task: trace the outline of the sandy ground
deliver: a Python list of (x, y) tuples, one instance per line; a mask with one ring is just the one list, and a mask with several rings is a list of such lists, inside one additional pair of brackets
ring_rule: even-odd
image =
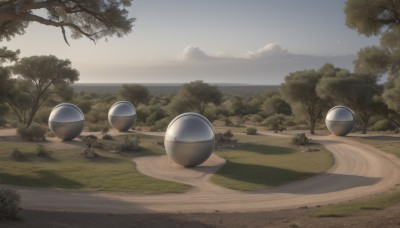
[[(266, 190), (253, 192), (243, 192), (226, 189), (208, 182), (208, 178), (224, 164), (224, 160), (214, 155), (207, 161), (198, 167), (189, 169), (177, 165), (169, 160), (166, 156), (137, 158), (133, 161), (137, 164), (138, 170), (146, 175), (192, 185), (192, 189), (185, 193), (177, 194), (165, 194), (155, 195), (99, 192), (88, 192), (54, 189), (20, 187), (12, 186), (22, 195), (22, 208), (32, 210), (81, 212), (125, 214), (136, 213), (179, 213), (240, 212), (273, 211), (307, 206), (308, 207), (344, 201), (367, 196), (386, 191), (400, 183), (400, 163), (398, 159), (391, 155), (384, 153), (369, 146), (342, 137), (328, 136), (313, 136), (313, 140), (322, 144), (333, 153), (336, 163), (328, 172), (305, 180)], [(65, 143), (52, 139), (50, 143), (65, 147)], [(0, 136), (10, 134), (10, 129), (5, 133), (0, 130)], [(73, 146), (80, 141), (67, 144)]]

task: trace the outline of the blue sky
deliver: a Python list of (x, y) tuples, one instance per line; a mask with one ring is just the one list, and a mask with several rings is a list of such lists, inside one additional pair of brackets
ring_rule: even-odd
[(59, 29), (32, 23), (25, 35), (17, 37), (9, 42), (2, 42), (0, 46), (7, 46), (12, 49), (20, 48), (23, 56), (53, 54), (60, 58), (72, 60), (72, 66), (80, 71), (80, 82), (111, 83), (166, 83), (187, 82), (195, 80), (203, 80), (207, 82), (263, 84), (279, 84), (290, 71), (318, 68), (328, 61), (340, 67), (352, 69), (352, 63), (359, 49), (380, 43), (376, 37), (368, 38), (359, 35), (354, 31), (346, 27), (343, 9), (346, 1), (336, 0), (304, 0), (300, 1), (290, 0), (173, 0), (135, 0), (129, 10), (131, 15), (137, 18), (132, 33), (122, 38), (109, 38), (107, 42), (101, 40), (95, 45), (88, 39), (70, 40), (71, 47), (65, 44)]

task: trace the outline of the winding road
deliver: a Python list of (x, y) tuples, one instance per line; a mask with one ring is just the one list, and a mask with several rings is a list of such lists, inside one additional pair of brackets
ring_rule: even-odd
[[(400, 183), (400, 160), (390, 154), (384, 153), (367, 145), (351, 140), (346, 137), (324, 136), (313, 136), (313, 141), (320, 143), (333, 153), (335, 160), (335, 165), (327, 172), (308, 179), (265, 190), (249, 192), (244, 192), (227, 189), (209, 182), (208, 178), (225, 163), (223, 159), (214, 155), (200, 166), (189, 169), (176, 165), (165, 156), (136, 158), (137, 169), (145, 175), (186, 184), (193, 186), (188, 192), (182, 193), (152, 195), (146, 194), (111, 193), (103, 192), (89, 192), (13, 186), (22, 195), (22, 207), (27, 209), (40, 210), (82, 212), (121, 213), (155, 213), (166, 212), (170, 213), (189, 212), (213, 212), (217, 211), (232, 212), (266, 211), (307, 206), (314, 206), (335, 203), (372, 195), (390, 190)], [(4, 135), (4, 132), (0, 131), (0, 136)]]

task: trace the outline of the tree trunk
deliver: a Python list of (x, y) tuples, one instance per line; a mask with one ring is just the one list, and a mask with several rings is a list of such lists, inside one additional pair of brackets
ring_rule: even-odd
[(315, 126), (316, 120), (311, 120), (310, 123), (310, 134), (315, 135)]
[(366, 123), (364, 122), (363, 121), (362, 134), (366, 134), (367, 133), (368, 123), (367, 121)]

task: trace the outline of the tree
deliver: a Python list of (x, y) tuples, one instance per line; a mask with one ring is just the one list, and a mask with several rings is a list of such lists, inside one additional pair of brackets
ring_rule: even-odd
[(220, 104), (222, 100), (222, 95), (217, 86), (212, 86), (202, 81), (196, 81), (187, 83), (182, 86), (178, 93), (173, 99), (168, 108), (169, 109), (169, 113), (175, 115), (187, 111), (193, 111), (198, 113), (203, 114), (209, 104), (212, 103), (216, 105)]
[(366, 69), (374, 73), (388, 73), (388, 79), (385, 85), (385, 89), (383, 95), (383, 100), (390, 108), (386, 114), (393, 121), (395, 120), (390, 116), (399, 116), (399, 115), (393, 115), (392, 109), (399, 113), (400, 109), (398, 103), (400, 96), (400, 12), (400, 1), (386, 0), (347, 0), (345, 9), (346, 19), (346, 24), (349, 28), (354, 29), (359, 33), (369, 37), (373, 35), (380, 36), (380, 47), (371, 47), (363, 49), (359, 52), (355, 65), (356, 72), (365, 73)]
[(9, 94), (10, 82), (11, 73), (9, 69), (5, 67), (2, 66), (2, 64), (8, 61), (10, 62), (14, 62), (18, 60), (18, 56), (20, 52), (19, 50), (13, 51), (7, 49), (7, 47), (4, 47), (0, 48), (0, 125), (4, 124), (3, 116), (9, 111), (8, 107), (5, 103), (6, 98)]
[(346, 16), (346, 24), (349, 28), (354, 29), (359, 33), (368, 36), (378, 35), (383, 33), (390, 32), (394, 25), (400, 24), (400, 14), (398, 13), (400, 9), (400, 2), (391, 0), (347, 0), (346, 5), (344, 9)]
[(354, 72), (358, 74), (366, 74), (380, 76), (384, 74), (387, 70), (388, 65), (390, 60), (387, 52), (382, 48), (375, 46), (372, 46), (361, 49), (358, 53), (357, 58), (354, 62)]
[[(65, 42), (69, 45), (67, 38), (65, 29), (68, 28), (71, 32), (71, 38), (80, 38), (84, 36), (95, 42), (96, 40), (114, 35), (120, 37), (130, 32), (132, 28), (135, 18), (128, 18), (128, 12), (125, 8), (131, 6), (132, 0), (87, 0), (83, 1), (73, 0), (8, 0), (0, 1), (0, 42), (4, 39), (8, 40), (17, 35), (22, 35), (31, 22), (35, 22), (46, 25), (60, 28)], [(47, 17), (42, 16), (42, 12), (46, 13)]]
[(71, 67), (71, 62), (68, 60), (62, 60), (58, 59), (54, 56), (50, 55), (51, 56), (35, 56), (22, 58), (19, 62), (12, 67), (12, 72), (20, 77), (16, 79), (10, 79), (12, 85), (10, 87), (7, 102), (16, 115), (20, 122), (27, 126), (30, 126), (36, 113), (42, 104), (52, 96), (56, 94), (61, 95), (61, 91), (66, 91), (66, 87), (75, 81), (78, 80), (79, 72)]
[(316, 86), (321, 77), (321, 74), (314, 70), (305, 70), (301, 71), (297, 71), (291, 73), (285, 77), (285, 82), (281, 84), (280, 89), (284, 98), (292, 107), (300, 103), (302, 110), (306, 113), (308, 122), (310, 127), (310, 133), (315, 135), (315, 125), (317, 121), (321, 116), (321, 114), (326, 104), (327, 103), (316, 94)]
[(150, 93), (147, 87), (137, 84), (123, 84), (119, 92), (120, 97), (128, 101), (134, 105), (134, 107), (138, 107), (139, 104), (147, 104), (150, 100)]
[(318, 84), (317, 89), (318, 95), (323, 98), (331, 98), (336, 105), (346, 105), (355, 111), (357, 119), (359, 120), (362, 126), (362, 132), (366, 134), (370, 117), (383, 108), (384, 104), (379, 100), (379, 96), (382, 90), (381, 86), (377, 84), (377, 76), (353, 74), (347, 77), (340, 77), (322, 78)]
[(283, 99), (278, 95), (274, 95), (266, 99), (262, 105), (262, 108), (267, 115), (279, 114), (290, 115), (292, 114), (292, 111), (290, 105)]
[(286, 129), (284, 125), (285, 120), (286, 122), (287, 116), (283, 114), (275, 114), (269, 117), (264, 121), (263, 120), (263, 125), (269, 126), (272, 131), (273, 129), (275, 133), (278, 133), (278, 131), (282, 131), (281, 132)]
[(7, 47), (3, 47), (1, 48), (0, 49), (0, 67), (4, 62), (8, 61), (12, 62), (10, 61), (16, 62), (18, 59), (18, 55), (20, 54), (20, 50), (18, 49), (15, 51), (8, 50)]

